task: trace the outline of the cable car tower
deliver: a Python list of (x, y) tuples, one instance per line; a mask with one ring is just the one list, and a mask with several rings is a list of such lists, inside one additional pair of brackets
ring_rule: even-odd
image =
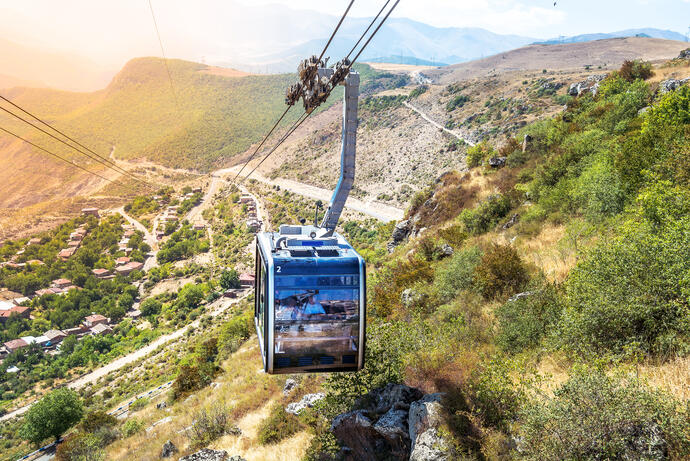
[(364, 357), (366, 297), (365, 288), (365, 264), (363, 259), (335, 229), (354, 181), (355, 170), (357, 117), (359, 90), (359, 73), (350, 70), (350, 62), (345, 59), (332, 68), (325, 68), (324, 63), (315, 56), (302, 62), (298, 69), (300, 80), (286, 91), (286, 104), (293, 105), (302, 97), (306, 113), (310, 113), (324, 101), (336, 85), (345, 85), (343, 112), (340, 177), (322, 222), (311, 225), (281, 225), (278, 232), (264, 232), (257, 234), (256, 246), (255, 323), (265, 371), (269, 373), (356, 371), (363, 367)]

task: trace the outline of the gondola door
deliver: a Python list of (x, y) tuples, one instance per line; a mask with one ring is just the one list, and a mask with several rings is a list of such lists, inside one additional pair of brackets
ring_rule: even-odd
[(266, 332), (266, 327), (268, 323), (268, 304), (267, 277), (268, 273), (267, 268), (267, 264), (257, 243), (255, 265), (255, 325), (259, 342), (265, 372), (268, 371), (268, 339)]

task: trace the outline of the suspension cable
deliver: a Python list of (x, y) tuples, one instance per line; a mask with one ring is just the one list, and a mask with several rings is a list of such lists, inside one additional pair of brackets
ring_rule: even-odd
[(340, 27), (354, 2), (354, 0), (351, 0), (348, 6), (330, 37), (319, 57), (318, 60), (320, 62), (326, 52), (333, 39)]
[(70, 165), (107, 181), (111, 183), (120, 185), (125, 186), (118, 181), (107, 178), (99, 174), (89, 170), (82, 166), (71, 161), (40, 146), (0, 126), (0, 131), (2, 131), (21, 140), (38, 149), (47, 153), (52, 156), (57, 158)]
[(352, 61), (350, 65), (353, 65), (357, 60), (361, 54), (376, 34), (392, 12), (396, 7), (401, 0), (397, 0), (388, 12), (368, 39), (359, 51), (358, 53)]
[(347, 55), (345, 59), (348, 60), (356, 48), (369, 31), (381, 14), (388, 4), (389, 4), (390, 0), (387, 0), (385, 4), (383, 6), (379, 11), (378, 13), (370, 23), (366, 30), (364, 31), (358, 40)]

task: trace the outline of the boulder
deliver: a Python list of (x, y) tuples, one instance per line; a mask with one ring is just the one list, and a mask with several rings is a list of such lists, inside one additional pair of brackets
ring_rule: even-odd
[(521, 299), (534, 295), (536, 293), (533, 291), (525, 291), (527, 292), (522, 292), (515, 295), (510, 298), (509, 298), (508, 302), (514, 302)]
[(160, 458), (168, 458), (174, 456), (172, 455), (178, 452), (178, 451), (177, 447), (170, 441), (172, 440), (167, 440), (163, 446), (161, 451)]
[(436, 429), (429, 429), (419, 436), (415, 445), (410, 454), (409, 461), (445, 461), (450, 459), (449, 448), (448, 444)]
[(409, 220), (404, 220), (397, 223), (394, 228), (391, 235), (393, 242), (398, 243), (402, 242), (409, 235), (410, 231), (410, 224)]
[(373, 410), (378, 414), (382, 414), (387, 413), (392, 407), (408, 409), (411, 403), (420, 399), (423, 397), (423, 393), (419, 390), (403, 384), (396, 384), (389, 383), (385, 387), (374, 390), (365, 398), (373, 403)]
[(180, 458), (180, 461), (228, 461), (228, 455), (227, 451), (223, 450), (214, 450), (206, 448), (190, 455)]
[(679, 59), (690, 59), (690, 48), (688, 48), (686, 49), (681, 51), (679, 55)]
[(316, 393), (314, 394), (308, 394), (302, 397), (302, 399), (298, 402), (291, 403), (285, 408), (286, 412), (297, 415), (301, 413), (304, 409), (313, 407), (315, 403), (325, 398), (325, 393)]
[(390, 451), (390, 456), (395, 459), (407, 459), (410, 452), (410, 441), (408, 431), (408, 411), (393, 407), (375, 423), (374, 428), (379, 435), (385, 440)]
[(661, 82), (659, 88), (660, 93), (663, 94), (670, 92), (675, 91), (690, 81), (690, 78), (680, 80), (676, 79), (669, 79)]
[(443, 244), (440, 248), (439, 252), (439, 256), (442, 258), (453, 256), (454, 252), (453, 248), (449, 245), (447, 244)]
[(346, 446), (349, 450), (345, 455), (346, 460), (377, 461), (377, 453), (381, 452), (384, 448), (382, 439), (379, 434), (375, 429), (365, 410), (357, 410), (339, 415), (333, 421), (331, 427), (331, 431), (342, 445)]
[(518, 214), (513, 214), (509, 220), (509, 221), (504, 224), (502, 228), (504, 229), (502, 230), (506, 230), (512, 227), (518, 222), (519, 216)]
[(439, 393), (435, 393), (426, 395), (420, 399), (411, 403), (409, 411), (409, 436), (412, 443), (412, 448), (414, 449), (417, 437), (431, 428), (437, 427), (442, 423), (441, 408), (442, 410), (441, 401), (443, 394)]
[(407, 308), (419, 305), (425, 301), (428, 295), (421, 293), (411, 288), (403, 290), (401, 294), (401, 303)]
[(572, 96), (580, 96), (584, 93), (588, 92), (592, 92), (593, 96), (597, 94), (600, 82), (606, 78), (608, 74), (598, 74), (589, 76), (586, 80), (579, 82), (571, 84), (569, 88), (568, 94)]
[(297, 381), (293, 379), (286, 379), (283, 390), (283, 395), (286, 396), (290, 394), (294, 389), (297, 385)]
[(499, 168), (504, 167), (507, 159), (507, 157), (493, 157), (488, 160), (488, 162), (489, 166), (493, 168)]
[(165, 409), (167, 407), (167, 403), (165, 401), (158, 403), (156, 406), (156, 408), (160, 410), (161, 409)]

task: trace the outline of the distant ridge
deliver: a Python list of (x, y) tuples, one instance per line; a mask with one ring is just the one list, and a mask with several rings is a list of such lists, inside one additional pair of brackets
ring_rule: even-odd
[(578, 43), (615, 38), (638, 37), (654, 38), (678, 41), (686, 41), (686, 37), (678, 32), (653, 28), (643, 28), (639, 29), (630, 29), (608, 33), (601, 33), (585, 34), (567, 37), (554, 38), (544, 41), (538, 41), (531, 44), (536, 45), (549, 45), (573, 43)]
[(397, 56), (393, 56), (381, 57), (365, 60), (368, 62), (377, 63), (404, 64), (402, 65), (428, 66), (436, 66), (440, 67), (449, 65), (450, 64), (441, 62), (422, 59), (410, 56)]

